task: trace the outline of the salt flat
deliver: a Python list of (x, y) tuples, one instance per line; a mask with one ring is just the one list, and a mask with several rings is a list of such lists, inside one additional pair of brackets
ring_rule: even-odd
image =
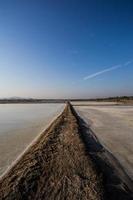
[(74, 105), (84, 105), (82, 106), (87, 105), (115, 105), (120, 104), (120, 102), (118, 103), (114, 101), (115, 102), (110, 102), (100, 101), (102, 102), (96, 101), (72, 101), (70, 102)]
[(63, 111), (64, 105), (65, 104), (54, 104), (50, 103), (52, 104), (0, 104), (0, 174), (2, 174), (8, 167), (24, 150), (32, 141), (35, 137), (39, 135), (39, 133), (43, 131), (53, 119), (53, 118), (57, 117), (57, 115)]
[(81, 105), (82, 103), (81, 101), (79, 106), (76, 104), (75, 108), (78, 113), (89, 125), (101, 142), (119, 161), (124, 168), (128, 175), (133, 179), (133, 106), (112, 106), (110, 105), (106, 106), (106, 105), (102, 106), (101, 104), (96, 106), (92, 105), (92, 106)]

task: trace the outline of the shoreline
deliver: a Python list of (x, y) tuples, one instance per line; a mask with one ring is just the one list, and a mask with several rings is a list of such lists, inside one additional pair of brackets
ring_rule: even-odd
[(1, 105), (0, 108), (1, 115), (0, 122), (0, 157), (1, 157), (0, 162), (0, 177), (6, 170), (6, 169), (10, 167), (10, 166), (25, 149), (36, 137), (48, 127), (53, 120), (55, 120), (58, 115), (61, 114), (64, 109), (65, 105), (64, 104), (56, 105), (58, 104), (35, 105), (37, 104), (31, 105), (20, 105), (16, 104), (18, 105)]
[(17, 164), (17, 163), (21, 158), (28, 150), (32, 145), (35, 145), (33, 144), (37, 142), (35, 141), (37, 141), (40, 136), (41, 138), (42, 133), (43, 135), (44, 133), (51, 125), (52, 124), (53, 124), (56, 119), (61, 115), (62, 111), (59, 111), (61, 112), (52, 118), (54, 119), (51, 119), (45, 127), (46, 128), (42, 127), (42, 129), (28, 145), (29, 146), (25, 146), (27, 147), (18, 155), (14, 161), (12, 161), (12, 162), (7, 168), (0, 176), (0, 180), (6, 175), (15, 164)]
[[(65, 194), (73, 195), (75, 200), (77, 193), (75, 192), (78, 188), (78, 194), (80, 194), (82, 198), (81, 199), (88, 199), (92, 195), (93, 199), (124, 200), (128, 200), (132, 198), (132, 191), (126, 180), (122, 180), (119, 173), (115, 169), (115, 165), (112, 167), (110, 162), (109, 164), (107, 151), (102, 146), (94, 135), (90, 135), (90, 129), (83, 127), (86, 125), (81, 120), (72, 106), (68, 104), (62, 113), (54, 120), (47, 129), (40, 134), (36, 139), (25, 151), (8, 171), (4, 174), (0, 180), (0, 198), (11, 199), (15, 198), (18, 199), (25, 198), (25, 194), (28, 199), (44, 199), (41, 195), (45, 194), (46, 199), (54, 199), (57, 194), (56, 181), (58, 181), (60, 193), (58, 195), (58, 199), (62, 199), (66, 197), (60, 195), (67, 195)], [(67, 188), (63, 188), (62, 184), (67, 184)], [(113, 170), (113, 176), (111, 180), (112, 173), (108, 170)], [(95, 187), (95, 192), (91, 185), (93, 184)], [(86, 196), (82, 196), (86, 190)], [(80, 188), (80, 184), (83, 184), (82, 189)], [(88, 185), (86, 189), (85, 183)], [(107, 170), (107, 164), (109, 168)], [(54, 167), (56, 171), (53, 171)], [(68, 187), (70, 191), (68, 193)], [(77, 170), (79, 171), (77, 175)]]
[(111, 108), (107, 106), (105, 107), (100, 106), (98, 107), (83, 107), (79, 106), (81, 107), (74, 107), (81, 118), (85, 121), (89, 128), (93, 131), (100, 141), (100, 142), (105, 148), (105, 149), (110, 151), (117, 159), (121, 164), (126, 172), (133, 181), (133, 162), (132, 158), (133, 152), (132, 144), (133, 134), (132, 135), (133, 129), (133, 106), (129, 107), (127, 106), (121, 107), (117, 106), (112, 106)]

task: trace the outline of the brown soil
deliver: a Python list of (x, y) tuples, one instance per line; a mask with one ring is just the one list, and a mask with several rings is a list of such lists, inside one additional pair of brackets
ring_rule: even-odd
[(75, 200), (79, 199), (80, 200), (99, 200), (103, 199), (104, 194), (104, 190), (100, 173), (98, 173), (90, 157), (86, 151), (85, 145), (80, 136), (79, 127), (77, 119), (73, 113), (70, 105), (67, 105), (64, 111), (51, 125), (37, 140), (22, 156), (2, 178), (0, 181), (0, 199), (3, 200), (30, 200), (28, 199), (40, 200), (44, 199), (49, 200), (65, 200), (69, 199)]

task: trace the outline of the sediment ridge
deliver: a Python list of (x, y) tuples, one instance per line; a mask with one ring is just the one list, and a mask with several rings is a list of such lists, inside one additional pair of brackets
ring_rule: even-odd
[[(110, 187), (112, 183), (109, 184), (107, 180), (107, 173), (106, 176), (106, 181), (105, 178), (104, 171), (99, 166), (92, 155), (92, 153), (87, 147), (88, 144), (85, 142), (86, 138), (84, 136), (85, 132), (84, 131), (83, 126), (76, 113), (72, 106), (68, 103), (63, 112), (37, 139), (25, 152), (13, 166), (4, 175), (0, 180), (0, 200), (44, 200), (42, 199), (50, 200), (56, 200), (54, 199), (63, 200), (78, 200), (76, 199), (83, 200), (109, 200), (128, 200), (132, 199), (132, 193), (126, 184), (125, 187), (120, 190), (120, 189), (114, 186)], [(108, 186), (105, 186), (107, 182)], [(111, 192), (113, 195), (111, 198)], [(95, 146), (92, 148), (96, 148)], [(112, 181), (111, 179), (108, 180)]]

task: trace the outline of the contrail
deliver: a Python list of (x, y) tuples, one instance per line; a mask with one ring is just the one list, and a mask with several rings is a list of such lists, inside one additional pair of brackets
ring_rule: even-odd
[(133, 61), (131, 60), (124, 63), (125, 67), (126, 66), (132, 63)]
[(95, 77), (110, 71), (112, 71), (122, 67), (127, 66), (133, 62), (133, 61), (128, 61), (122, 65), (121, 64), (113, 66), (109, 68), (103, 69), (105, 70), (99, 71), (97, 72), (87, 76), (82, 79), (87, 80)]
[(90, 79), (102, 74), (108, 72), (119, 68), (123, 66), (121, 65), (116, 65), (114, 66), (113, 66), (109, 68), (107, 68), (101, 71), (95, 73), (88, 76), (84, 77), (84, 80)]

